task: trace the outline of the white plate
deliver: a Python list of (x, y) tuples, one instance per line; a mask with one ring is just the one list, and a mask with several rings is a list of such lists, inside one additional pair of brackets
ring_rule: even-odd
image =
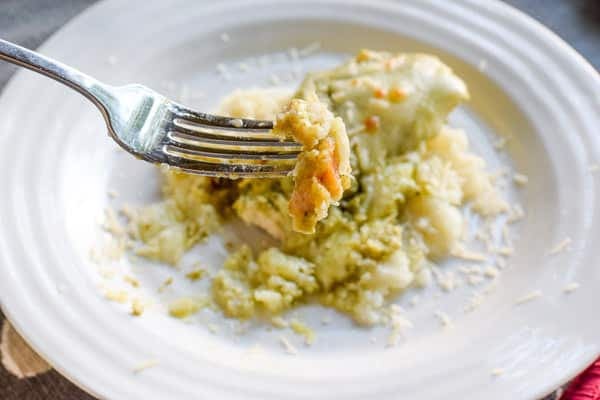
[[(155, 169), (124, 154), (106, 136), (100, 115), (77, 94), (30, 72), (21, 72), (10, 82), (0, 101), (0, 180), (3, 185), (0, 207), (0, 297), (3, 310), (34, 348), (73, 381), (100, 397), (114, 399), (345, 398), (410, 399), (533, 399), (547, 393), (576, 374), (600, 353), (600, 323), (595, 306), (600, 288), (598, 175), (589, 171), (589, 166), (600, 160), (600, 86), (597, 74), (581, 57), (550, 32), (518, 12), (496, 1), (275, 1), (110, 1), (95, 5), (70, 23), (44, 45), (40, 50), (113, 84), (140, 82), (174, 94), (194, 106), (210, 109), (221, 96), (238, 87), (267, 85), (273, 74), (286, 80), (291, 67), (285, 49), (321, 42), (321, 52), (299, 59), (299, 72), (326, 67), (363, 47), (401, 51), (423, 51), (439, 54), (468, 82), (473, 100), (452, 116), (453, 124), (466, 127), (476, 150), (486, 155), (492, 165), (509, 161), (492, 150), (493, 133), (512, 136), (507, 149), (515, 169), (530, 176), (529, 186), (515, 194), (529, 212), (519, 227), (515, 254), (491, 296), (473, 314), (462, 313), (466, 292), (436, 298), (432, 290), (422, 295), (422, 304), (409, 313), (416, 326), (396, 348), (385, 348), (383, 330), (364, 330), (336, 315), (332, 324), (320, 326), (320, 316), (333, 313), (314, 308), (298, 311), (318, 330), (317, 344), (307, 349), (291, 333), (283, 333), (301, 349), (297, 356), (286, 355), (275, 340), (282, 334), (251, 325), (246, 335), (237, 335), (225, 326), (215, 335), (206, 330), (206, 321), (220, 317), (202, 313), (190, 325), (168, 318), (159, 308), (137, 319), (102, 298), (97, 286), (100, 279), (87, 254), (98, 236), (97, 218), (111, 201), (106, 190), (115, 189), (122, 194), (117, 202), (148, 202), (156, 198)], [(171, 271), (162, 265), (133, 266), (149, 296), (156, 296), (155, 289)], [(216, 265), (223, 253), (220, 241), (215, 238), (199, 251), (206, 263)], [(453, 316), (454, 328), (441, 330), (432, 314), (438, 308)], [(260, 55), (269, 55), (271, 61), (246, 72), (236, 70), (239, 61), (254, 63)], [(570, 250), (550, 257), (548, 249), (568, 236), (572, 241)], [(533, 290), (543, 291), (541, 299), (516, 307), (515, 299)], [(164, 297), (193, 292), (193, 286), (178, 282)], [(216, 71), (218, 62), (227, 65), (233, 77), (227, 82)], [(159, 364), (136, 375), (131, 369), (153, 359)], [(580, 282), (580, 289), (567, 296), (562, 290), (569, 282)], [(248, 351), (256, 342), (264, 347), (262, 352)], [(502, 376), (492, 377), (492, 369), (504, 369)]]

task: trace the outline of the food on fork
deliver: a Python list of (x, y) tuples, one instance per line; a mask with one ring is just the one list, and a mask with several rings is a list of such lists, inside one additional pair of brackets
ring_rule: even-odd
[(447, 257), (460, 246), (466, 228), (460, 208), (472, 203), (474, 211), (486, 215), (494, 215), (504, 211), (507, 205), (498, 194), (481, 158), (471, 153), (465, 133), (446, 125), (447, 115), (469, 96), (464, 82), (436, 57), (422, 54), (396, 54), (363, 50), (354, 58), (332, 70), (309, 74), (293, 96), (271, 90), (236, 91), (222, 103), (219, 112), (233, 117), (276, 119), (275, 134), (293, 137), (304, 146), (295, 171), (285, 178), (231, 180), (190, 175), (174, 170), (163, 170), (163, 199), (161, 203), (139, 208), (130, 213), (131, 235), (140, 241), (137, 253), (146, 257), (176, 264), (185, 251), (217, 230), (235, 217), (268, 233), (274, 240), (265, 246), (242, 245), (232, 252), (212, 280), (211, 299), (227, 316), (243, 319), (261, 316), (272, 317), (312, 299), (349, 315), (359, 324), (369, 325), (389, 322), (392, 317), (388, 302), (407, 288), (427, 285), (434, 263)]
[(350, 187), (350, 176), (351, 170), (349, 158), (350, 150), (344, 123), (340, 117), (336, 117), (327, 109), (326, 105), (320, 102), (315, 94), (311, 93), (306, 100), (293, 98), (284, 111), (277, 116), (274, 132), (285, 137), (290, 136), (303, 145), (303, 150), (299, 157), (295, 168), (292, 174), (295, 184), (289, 203), (289, 212), (292, 219), (292, 227), (294, 231), (310, 234), (315, 232), (316, 223), (326, 217), (330, 205), (340, 200), (344, 191)]

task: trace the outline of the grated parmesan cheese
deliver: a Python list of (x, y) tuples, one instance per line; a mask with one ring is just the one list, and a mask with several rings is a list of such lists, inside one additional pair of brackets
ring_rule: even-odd
[(303, 336), (306, 344), (311, 345), (314, 343), (316, 336), (315, 332), (312, 329), (302, 322), (296, 319), (292, 319), (290, 322), (290, 327), (295, 333)]
[(139, 299), (137, 298), (132, 301), (131, 308), (131, 314), (134, 316), (139, 316), (143, 314), (145, 308), (144, 303)]
[(225, 64), (219, 63), (216, 67), (217, 72), (223, 79), (227, 81), (231, 80), (231, 76)]
[(275, 86), (281, 85), (281, 79), (278, 75), (274, 74), (271, 74), (269, 78), (269, 83)]
[(518, 204), (516, 204), (512, 207), (511, 207), (509, 211), (510, 211), (509, 216), (507, 220), (507, 223), (513, 223), (519, 221), (525, 217), (525, 212), (522, 207)]
[(542, 296), (542, 292), (539, 290), (535, 290), (517, 299), (515, 303), (516, 305), (520, 305), (529, 302), (538, 298)]
[(171, 277), (169, 277), (159, 286), (158, 291), (160, 293), (164, 292), (173, 282), (173, 278)]
[(554, 255), (562, 252), (565, 251), (572, 242), (571, 238), (567, 237), (564, 239), (556, 245), (549, 251), (548, 255)]
[(298, 354), (298, 350), (290, 343), (288, 339), (283, 336), (279, 336), (279, 340), (281, 344), (287, 353), (291, 355), (296, 355)]
[(131, 276), (127, 275), (123, 277), (124, 281), (130, 284), (132, 287), (137, 288), (140, 286), (140, 282), (135, 278)]
[(250, 70), (250, 68), (249, 64), (244, 62), (240, 62), (239, 64), (238, 62), (238, 69), (242, 72), (246, 72)]
[(294, 47), (293, 47), (288, 50), (288, 53), (292, 62), (297, 62), (300, 56), (298, 49)]
[(580, 284), (575, 282), (572, 282), (568, 284), (563, 288), (563, 292), (568, 294), (573, 292), (579, 288), (580, 286)]
[(438, 310), (434, 314), (438, 319), (442, 325), (444, 327), (448, 327), (452, 326), (452, 322), (450, 318), (447, 314), (443, 312)]
[(501, 270), (505, 268), (506, 268), (507, 264), (506, 260), (502, 258), (498, 258), (496, 261), (497, 268)]
[(490, 278), (496, 278), (499, 274), (499, 272), (497, 268), (491, 265), (488, 265), (484, 270), (484, 275)]
[(528, 182), (528, 177), (525, 175), (520, 173), (516, 173), (513, 175), (513, 179), (514, 183), (520, 186), (525, 186)]
[(451, 252), (450, 254), (455, 257), (470, 261), (486, 261), (487, 259), (486, 255), (484, 254), (468, 250), (461, 245), (457, 245)]
[(493, 145), (496, 150), (502, 150), (506, 145), (508, 141), (508, 138), (506, 137), (501, 137), (494, 142)]
[(415, 295), (409, 300), (409, 304), (413, 307), (414, 307), (419, 303), (420, 299), (421, 298), (417, 295)]
[(506, 246), (502, 246), (504, 247), (495, 248), (494, 247), (493, 252), (499, 255), (504, 256), (509, 256), (513, 254), (514, 252), (514, 248)]
[(483, 277), (476, 275), (470, 275), (467, 279), (468, 283), (472, 286), (478, 285), (484, 281)]
[(219, 328), (218, 327), (217, 325), (213, 323), (209, 323), (208, 325), (207, 323), (207, 327), (210, 332), (214, 334), (218, 333)]
[(321, 47), (321, 46), (320, 42), (314, 42), (299, 50), (298, 53), (300, 57), (306, 57), (310, 55), (319, 51)]
[(487, 68), (487, 61), (484, 59), (482, 59), (478, 62), (478, 66), (477, 66), (480, 72), (484, 72)]
[(464, 309), (465, 312), (471, 312), (478, 308), (483, 302), (484, 298), (482, 294), (478, 293), (474, 293), (469, 300), (467, 304)]
[(403, 315), (404, 313), (403, 309), (399, 306), (395, 304), (393, 304), (388, 308), (389, 324), (391, 328), (391, 332), (387, 340), (387, 346), (392, 347), (396, 345), (401, 334), (405, 329), (414, 327), (411, 321)]
[(154, 359), (150, 359), (139, 364), (132, 369), (132, 371), (136, 374), (148, 369), (156, 366), (159, 364), (158, 360)]
[(108, 300), (113, 301), (120, 303), (124, 303), (127, 302), (128, 298), (128, 294), (127, 292), (123, 290), (107, 289), (105, 292), (105, 296)]
[(270, 319), (270, 322), (274, 327), (282, 329), (283, 328), (287, 328), (289, 325), (288, 321), (287, 321), (283, 318), (279, 316), (275, 316)]

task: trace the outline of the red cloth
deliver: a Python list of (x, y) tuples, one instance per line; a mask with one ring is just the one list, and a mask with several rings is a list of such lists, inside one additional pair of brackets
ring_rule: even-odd
[(571, 382), (559, 400), (600, 400), (600, 358), (596, 362), (589, 367), (581, 374)]

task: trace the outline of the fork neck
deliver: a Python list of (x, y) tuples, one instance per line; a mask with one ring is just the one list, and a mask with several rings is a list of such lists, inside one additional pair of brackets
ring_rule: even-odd
[(10, 42), (0, 39), (0, 59), (28, 69), (51, 78), (77, 91), (85, 96), (90, 100), (106, 115), (107, 111), (106, 102), (112, 97), (106, 85), (95, 79), (73, 68), (45, 56)]

